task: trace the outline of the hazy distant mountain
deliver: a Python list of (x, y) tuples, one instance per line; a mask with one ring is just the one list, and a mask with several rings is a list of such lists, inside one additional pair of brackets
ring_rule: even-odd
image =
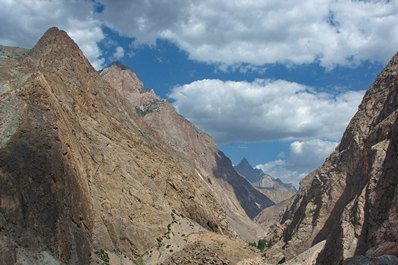
[(256, 188), (276, 203), (278, 203), (287, 199), (294, 195), (297, 191), (293, 185), (289, 183), (288, 184), (284, 183), (279, 179), (266, 174), (260, 169), (253, 168), (247, 160), (246, 158), (243, 158), (238, 165), (234, 166), (235, 170), (241, 175), (251, 182)]
[(258, 169), (252, 167), (246, 158), (244, 158), (237, 164), (239, 165), (234, 166), (235, 170), (240, 174), (246, 178), (249, 182), (254, 183), (260, 181), (261, 179), (265, 174), (262, 170)]

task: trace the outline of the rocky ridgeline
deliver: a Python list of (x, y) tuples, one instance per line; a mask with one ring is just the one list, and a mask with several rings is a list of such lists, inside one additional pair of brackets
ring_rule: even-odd
[[(282, 240), (270, 253), (279, 247), (283, 249), (285, 257), (289, 259), (312, 248), (318, 253), (313, 259), (316, 264), (340, 264), (345, 260), (345, 264), (394, 264), (388, 255), (398, 256), (398, 120), (398, 55), (395, 55), (366, 93), (358, 111), (349, 124), (344, 134), (340, 144), (320, 168), (303, 179), (300, 188), (291, 205), (282, 218), (283, 230)], [(382, 263), (382, 260), (390, 260), (390, 263)], [(355, 260), (364, 262), (355, 263)], [(357, 258), (347, 259), (354, 256)]]
[(214, 196), (226, 212), (230, 224), (239, 236), (249, 241), (254, 241), (263, 234), (262, 229), (251, 220), (263, 209), (273, 204), (269, 198), (257, 190), (247, 181), (234, 170), (230, 161), (223, 153), (219, 151), (213, 138), (197, 129), (193, 124), (177, 113), (174, 107), (165, 100), (159, 100), (153, 91), (145, 89), (142, 83), (132, 71), (119, 63), (115, 63), (101, 71), (100, 75), (125, 98), (129, 101), (132, 107), (142, 118), (158, 135), (161, 140), (169, 145), (183, 156), (194, 162), (197, 176), (212, 192)]
[[(94, 70), (78, 47), (66, 33), (53, 27), (47, 31), (34, 48), (28, 51), (2, 47), (0, 55), (0, 264), (107, 264), (139, 264), (151, 250), (165, 259), (174, 254), (162, 242), (195, 242), (195, 232), (204, 237), (218, 232), (224, 246), (245, 246), (243, 242), (230, 240), (236, 233), (231, 229), (226, 212), (211, 188), (206, 175), (198, 172), (196, 163), (185, 157), (165, 142), (131, 106), (131, 99), (124, 97), (107, 82)], [(172, 214), (179, 214), (181, 224), (188, 224), (186, 234), (178, 235), (178, 230), (172, 230), (176, 221)], [(240, 248), (230, 247), (236, 261), (245, 259)], [(184, 256), (184, 244), (172, 247)], [(248, 248), (245, 253), (255, 257), (260, 255)], [(225, 254), (221, 260), (231, 262)], [(260, 203), (257, 212), (265, 205)]]

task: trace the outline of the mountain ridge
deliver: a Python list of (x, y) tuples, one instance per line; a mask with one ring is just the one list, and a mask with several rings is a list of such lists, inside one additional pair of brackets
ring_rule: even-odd
[[(167, 244), (176, 252), (183, 253), (188, 243), (200, 243), (193, 233), (201, 233), (202, 238), (211, 237), (212, 233), (218, 233), (224, 244), (239, 245), (243, 254), (259, 256), (238, 241), (232, 240), (234, 234), (226, 219), (225, 213), (208, 187), (198, 178), (191, 161), (168, 147), (131, 107), (130, 103), (98, 75), (88, 62), (76, 44), (62, 31), (52, 27), (26, 56), (13, 57), (12, 53), (0, 59), (0, 118), (4, 126), (0, 126), (0, 235), (1, 259), (7, 264), (13, 264), (17, 261), (26, 264), (98, 264), (103, 254), (124, 262), (144, 259), (150, 264), (162, 263), (173, 255)], [(182, 225), (184, 236), (173, 226), (177, 219)], [(236, 254), (236, 261), (241, 260), (245, 257)], [(223, 252), (213, 247), (211, 253)]]
[[(215, 140), (207, 134), (199, 130), (190, 122), (180, 115), (170, 103), (166, 100), (159, 100), (154, 91), (143, 91), (141, 82), (131, 69), (123, 69), (114, 65), (111, 65), (99, 73), (107, 81), (124, 97), (128, 99), (134, 109), (153, 130), (158, 133), (159, 137), (182, 155), (194, 161), (198, 177), (211, 189), (221, 205), (227, 209), (227, 215), (231, 224), (238, 232), (242, 236), (248, 240), (254, 240), (256, 239), (248, 234), (261, 234), (259, 226), (250, 220), (247, 219), (246, 215), (253, 219), (263, 208), (273, 204), (267, 197), (256, 190), (242, 177), (235, 172), (230, 161), (223, 153), (219, 151)], [(246, 227), (251, 227), (252, 232), (248, 231)]]
[(396, 175), (398, 168), (397, 158), (398, 126), (398, 54), (396, 54), (378, 76), (366, 93), (356, 113), (347, 127), (340, 144), (321, 167), (304, 178), (300, 184), (300, 190), (291, 205), (282, 218), (283, 230), (282, 244), (284, 253), (288, 259), (316, 246), (321, 242), (325, 243), (316, 259), (316, 264), (339, 264), (353, 256), (362, 256), (363, 263), (381, 259), (387, 255), (398, 256), (398, 232), (396, 228), (398, 223), (398, 194), (397, 190), (398, 182)]

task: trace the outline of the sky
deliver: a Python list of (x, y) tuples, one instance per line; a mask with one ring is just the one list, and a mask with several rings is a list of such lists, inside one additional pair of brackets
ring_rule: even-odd
[(179, 112), (199, 128), (213, 136), (221, 149), (236, 165), (244, 156), (253, 165), (269, 174), (296, 185), (307, 174), (321, 165), (327, 156), (335, 149), (348, 123), (356, 111), (366, 90), (388, 61), (398, 51), (398, 0), (320, 0), (304, 1), (282, 0), (201, 0), (117, 0), (64, 0), (0, 0), (0, 44), (4, 45), (31, 48), (49, 27), (56, 26), (66, 31), (80, 47), (97, 71), (116, 60), (131, 68), (143, 82), (146, 88), (154, 89), (158, 96), (169, 100)]

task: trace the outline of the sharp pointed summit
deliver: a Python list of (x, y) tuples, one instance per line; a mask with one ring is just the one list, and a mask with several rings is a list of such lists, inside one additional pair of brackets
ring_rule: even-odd
[(51, 62), (52, 66), (56, 65), (72, 68), (76, 70), (85, 70), (80, 68), (79, 64), (90, 68), (90, 70), (94, 70), (94, 69), (89, 62), (82, 52), (79, 47), (69, 36), (65, 31), (61, 30), (56, 27), (51, 27), (53, 28), (48, 29), (33, 48), (30, 50), (29, 55), (35, 58), (40, 58), (40, 62), (39, 66), (44, 66)]
[(127, 70), (132, 71), (122, 63), (119, 61), (115, 61), (111, 63), (107, 68), (111, 67), (115, 67), (121, 70)]

